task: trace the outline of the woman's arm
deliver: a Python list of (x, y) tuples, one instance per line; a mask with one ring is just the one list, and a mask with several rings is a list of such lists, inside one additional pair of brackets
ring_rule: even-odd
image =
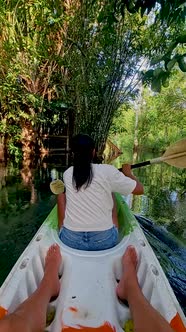
[(122, 167), (122, 173), (126, 176), (136, 181), (136, 186), (132, 192), (132, 194), (136, 195), (140, 195), (144, 193), (144, 189), (142, 184), (141, 183), (133, 174), (131, 170), (131, 165), (129, 164), (123, 164)]
[(65, 216), (66, 200), (66, 194), (64, 193), (60, 193), (62, 194), (57, 195), (57, 204), (58, 220), (58, 225), (59, 229), (62, 227), (64, 218)]

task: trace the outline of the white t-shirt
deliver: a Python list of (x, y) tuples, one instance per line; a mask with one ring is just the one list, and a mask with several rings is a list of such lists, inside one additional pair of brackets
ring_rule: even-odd
[(113, 202), (112, 193), (115, 192), (125, 195), (132, 193), (136, 186), (136, 181), (126, 176), (121, 172), (117, 170), (114, 166), (103, 164), (92, 164), (93, 176), (92, 182), (85, 190), (83, 185), (79, 191), (74, 188), (72, 183), (73, 171), (73, 167), (68, 168), (64, 173), (63, 178), (66, 189), (66, 205), (65, 216), (63, 224), (67, 228), (74, 231), (101, 231), (109, 229), (113, 227), (112, 214)]

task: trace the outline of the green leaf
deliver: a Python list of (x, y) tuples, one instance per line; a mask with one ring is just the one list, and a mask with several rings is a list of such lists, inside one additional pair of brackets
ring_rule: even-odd
[(169, 73), (164, 72), (164, 73), (161, 77), (161, 79), (163, 87), (167, 88), (169, 85)]
[(144, 74), (146, 76), (144, 77), (151, 78), (152, 78), (154, 74), (154, 70), (151, 69), (149, 70)]
[(161, 80), (157, 78), (153, 80), (151, 85), (151, 89), (155, 92), (159, 92), (160, 94), (161, 90)]
[(169, 86), (169, 80), (167, 79), (163, 81), (162, 82), (163, 87), (168, 88)]
[(162, 61), (163, 59), (163, 55), (162, 55), (152, 58), (150, 64), (151, 66), (156, 64)]
[(177, 36), (177, 42), (180, 43), (186, 43), (186, 33), (181, 34), (178, 38)]
[(166, 69), (169, 71), (171, 71), (171, 70), (174, 66), (177, 61), (177, 59), (173, 58), (173, 59), (169, 61), (166, 65)]
[(186, 66), (185, 57), (183, 56), (178, 59), (178, 63), (179, 67), (182, 72), (186, 72)]
[(136, 13), (137, 10), (133, 1), (134, 0), (129, 0), (128, 2), (127, 0), (126, 7), (127, 5), (127, 10), (132, 14)]
[(124, 2), (123, 2), (120, 7), (120, 12), (123, 18), (124, 18), (125, 10), (125, 6)]
[(156, 68), (154, 71), (153, 76), (157, 78), (158, 77), (164, 72), (162, 68)]
[(162, 7), (160, 13), (161, 20), (163, 21), (163, 20), (168, 18), (169, 17), (170, 9), (170, 4), (167, 0), (167, 2), (162, 3)]
[(107, 20), (108, 20), (109, 25), (113, 25), (113, 24), (118, 22), (118, 21), (115, 16), (116, 15), (112, 14), (110, 15), (109, 15)]
[(99, 14), (98, 18), (97, 19), (98, 23), (100, 23), (104, 21), (106, 17), (105, 14), (105, 10), (104, 12), (103, 8)]

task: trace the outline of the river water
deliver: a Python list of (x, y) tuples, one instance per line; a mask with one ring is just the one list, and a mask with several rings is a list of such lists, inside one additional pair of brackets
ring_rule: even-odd
[[(161, 164), (147, 167), (135, 170), (135, 173), (144, 185), (145, 189), (145, 194), (139, 197), (135, 196), (132, 202), (132, 208), (138, 219), (168, 278), (186, 315), (186, 215), (186, 175), (185, 171)], [(48, 164), (44, 163), (40, 163), (37, 168), (33, 169), (27, 164), (20, 168), (10, 163), (8, 166), (0, 165), (0, 274), (0, 286), (20, 255), (55, 204), (55, 196), (50, 192), (49, 185), (51, 180), (56, 178), (56, 175), (61, 176), (64, 170), (60, 165), (60, 155), (58, 161), (58, 165), (53, 163)], [(114, 165), (119, 168), (122, 162), (126, 161), (123, 156), (116, 160)], [(140, 160), (147, 160), (147, 154), (142, 154), (137, 158)]]

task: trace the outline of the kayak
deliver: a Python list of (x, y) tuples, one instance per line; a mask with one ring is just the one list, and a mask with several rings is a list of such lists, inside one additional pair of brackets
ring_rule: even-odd
[(120, 280), (122, 271), (121, 258), (128, 245), (132, 245), (136, 248), (139, 260), (138, 265), (138, 279), (144, 295), (152, 305), (156, 309), (162, 314), (176, 332), (181, 332), (185, 331), (186, 319), (183, 312), (165, 275), (156, 257), (136, 219), (121, 195), (115, 194), (116, 199), (118, 216), (120, 242), (113, 248), (101, 251), (89, 251), (76, 250), (68, 247), (63, 244), (58, 237), (57, 226), (57, 207), (55, 206), (38, 231), (18, 260), (4, 282), (0, 289), (0, 318), (9, 313), (13, 312), (17, 306), (33, 293), (38, 286), (43, 276), (44, 266), (44, 258), (49, 247), (54, 243), (58, 243), (61, 249), (62, 257), (62, 265), (60, 271), (60, 280), (61, 286), (59, 296), (49, 303), (47, 316), (46, 331), (58, 332), (61, 331), (115, 331), (133, 331), (133, 327), (130, 310), (126, 304), (122, 302), (117, 298), (116, 291), (117, 282)]

